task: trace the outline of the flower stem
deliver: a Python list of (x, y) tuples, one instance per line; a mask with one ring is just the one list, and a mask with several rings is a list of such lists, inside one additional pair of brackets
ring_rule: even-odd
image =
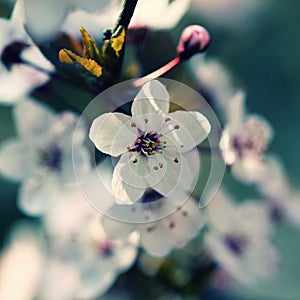
[(182, 59), (181, 61), (180, 57), (176, 57), (165, 65), (151, 73), (143, 77), (138, 79), (133, 82), (133, 86), (138, 88), (139, 87), (143, 86), (145, 83), (151, 80), (159, 77), (165, 74), (174, 68), (181, 63)]
[(128, 28), (129, 24), (134, 12), (135, 8), (137, 4), (138, 0), (123, 0), (122, 9), (120, 14), (118, 18), (114, 29), (113, 32), (114, 33), (117, 31), (120, 26), (122, 26), (126, 29)]

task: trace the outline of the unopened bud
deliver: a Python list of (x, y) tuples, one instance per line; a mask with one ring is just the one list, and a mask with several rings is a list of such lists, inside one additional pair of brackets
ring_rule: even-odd
[(207, 48), (209, 44), (210, 40), (210, 36), (208, 32), (204, 27), (197, 25), (192, 25), (185, 28), (182, 33), (181, 36), (179, 43), (177, 47), (177, 52), (179, 57), (184, 60), (189, 58), (193, 56), (195, 54), (200, 52), (204, 52)]

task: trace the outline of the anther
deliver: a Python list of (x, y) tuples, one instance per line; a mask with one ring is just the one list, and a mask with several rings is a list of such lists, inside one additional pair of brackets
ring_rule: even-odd
[(156, 171), (159, 169), (157, 168), (159, 167), (155, 166), (152, 168)]
[(145, 124), (148, 124), (148, 119), (146, 117), (144, 120)]
[(164, 164), (163, 166), (163, 163), (159, 163), (159, 167), (162, 168), (163, 168)]
[(168, 116), (165, 120), (165, 122), (167, 122), (171, 121), (171, 120)]
[(174, 159), (175, 164), (176, 163), (179, 163), (179, 161), (177, 157)]
[(169, 225), (169, 228), (172, 229), (175, 227), (175, 223), (173, 222), (172, 221)]
[(181, 127), (179, 125), (175, 125), (174, 128), (175, 129), (177, 130)]
[(136, 123), (132, 122), (134, 123), (131, 123), (131, 127), (135, 128), (137, 126)]
[(136, 157), (133, 161), (134, 164), (138, 162), (137, 158)]

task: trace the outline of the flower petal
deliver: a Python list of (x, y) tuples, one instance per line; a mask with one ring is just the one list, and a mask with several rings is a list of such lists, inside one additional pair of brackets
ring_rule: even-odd
[(229, 197), (223, 190), (219, 190), (214, 199), (208, 204), (206, 208), (206, 212), (208, 219), (209, 224), (216, 230), (222, 233), (226, 233), (229, 229), (230, 223), (230, 221), (235, 213), (235, 209), (232, 203), (230, 202)]
[(199, 208), (196, 204), (192, 198), (189, 198), (176, 212), (169, 216), (163, 219), (161, 222), (164, 227), (165, 231), (167, 234), (167, 238), (171, 240), (175, 248), (180, 248), (186, 245), (186, 243), (196, 236), (200, 228), (204, 225), (203, 218), (201, 218), (201, 214)]
[(133, 117), (140, 115), (151, 114), (151, 113), (160, 114), (167, 114), (169, 111), (169, 96), (168, 92), (163, 84), (156, 80), (152, 80), (144, 85), (140, 91), (135, 98), (133, 102), (131, 111)]
[(34, 166), (34, 155), (32, 147), (27, 143), (20, 141), (16, 139), (9, 139), (5, 141), (0, 145), (0, 172), (5, 176), (13, 180), (19, 181), (25, 178), (30, 175), (33, 170)]
[(164, 156), (165, 160), (166, 161), (164, 165), (165, 171), (158, 179), (155, 175), (154, 171), (151, 176), (147, 177), (147, 181), (152, 188), (161, 194), (172, 198), (176, 195), (177, 197), (182, 198), (183, 202), (186, 198), (186, 192), (191, 192), (191, 190), (194, 186), (196, 178), (195, 174), (191, 170), (190, 164), (185, 157), (182, 155), (175, 158), (171, 157)]
[(189, 112), (185, 111), (177, 111), (169, 114), (170, 120), (169, 125), (171, 128), (166, 130), (166, 132), (162, 132), (175, 143), (179, 146), (182, 152), (187, 152), (194, 148), (199, 144), (205, 139), (206, 139), (211, 130), (211, 126), (209, 122), (205, 116), (198, 112), (194, 111)]
[(160, 227), (160, 223), (149, 223), (151, 224), (141, 225), (139, 231), (140, 229), (141, 235), (140, 242), (144, 249), (150, 254), (154, 256), (163, 257), (169, 254), (173, 247), (171, 240), (167, 239), (167, 235), (164, 231), (163, 228)]
[(101, 152), (114, 156), (118, 156), (127, 151), (127, 147), (131, 145), (135, 141), (135, 136), (134, 132), (129, 129), (130, 123), (131, 118), (130, 117), (120, 113), (107, 113), (100, 116), (94, 120), (90, 130), (89, 136), (95, 145)]
[[(116, 166), (114, 170), (112, 181), (112, 189), (113, 193), (116, 198), (116, 202), (122, 204), (127, 204), (135, 202), (142, 196), (147, 185), (146, 181), (145, 181), (144, 177), (139, 177), (131, 168), (130, 162), (126, 161), (124, 164), (121, 160)], [(137, 164), (141, 164), (141, 170), (143, 170), (143, 166), (144, 164), (140, 158)], [(138, 170), (139, 172), (139, 167)]]
[(122, 239), (126, 238), (132, 233), (134, 229), (134, 225), (133, 225), (129, 223), (120, 222), (118, 221), (105, 216), (103, 216), (101, 220), (102, 224), (103, 227), (105, 231), (110, 237), (118, 239)]
[(56, 176), (48, 173), (38, 175), (25, 181), (20, 188), (18, 198), (18, 205), (19, 209), (27, 215), (38, 216), (43, 214), (50, 209), (55, 202), (58, 201), (61, 196), (61, 192), (60, 187), (61, 184)]
[(55, 123), (56, 119), (53, 110), (49, 107), (45, 105), (42, 105), (34, 101), (28, 99), (28, 100), (22, 102), (15, 106), (14, 111), (14, 117), (16, 124), (16, 128), (18, 132), (21, 136), (28, 137), (28, 136), (35, 137), (44, 135)]

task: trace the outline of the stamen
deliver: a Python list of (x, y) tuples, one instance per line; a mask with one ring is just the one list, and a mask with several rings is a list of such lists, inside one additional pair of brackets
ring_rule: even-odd
[(175, 227), (175, 223), (173, 222), (172, 221), (169, 225), (169, 228), (172, 229)]

